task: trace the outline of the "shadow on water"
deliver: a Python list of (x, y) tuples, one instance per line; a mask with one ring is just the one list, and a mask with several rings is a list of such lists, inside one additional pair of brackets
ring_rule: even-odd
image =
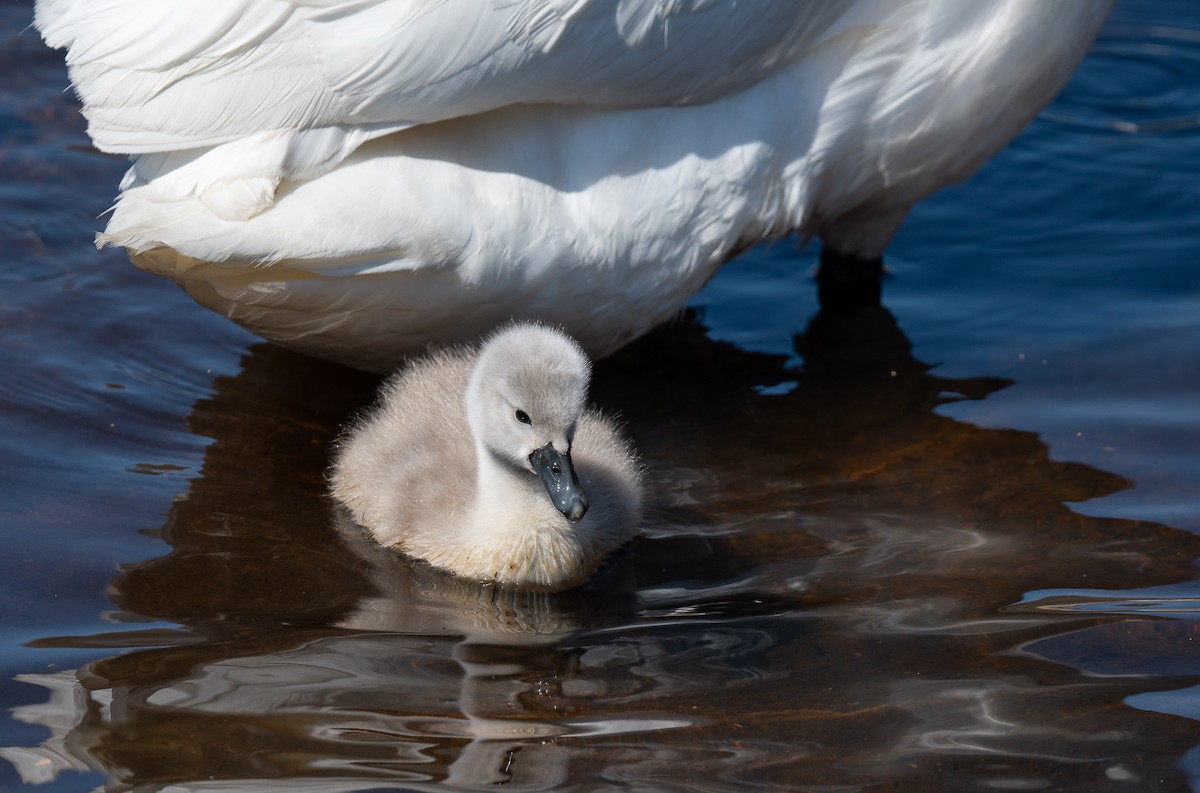
[[(0, 749), (27, 781), (53, 778), (65, 769), (100, 771), (108, 788), (356, 790), (366, 787), (440, 788), (743, 790), (753, 788), (935, 791), (987, 787), (1092, 791), (1183, 787), (1175, 762), (1195, 744), (1194, 722), (1128, 707), (1122, 700), (1182, 685), (1170, 670), (1122, 669), (1119, 648), (1099, 670), (1088, 645), (1100, 636), (1129, 651), (1160, 623), (1182, 631), (1188, 623), (1021, 605), (1031, 591), (1078, 587), (1123, 590), (1192, 579), (1200, 538), (1159, 524), (1081, 516), (1064, 505), (1112, 494), (1130, 483), (1096, 468), (1050, 460), (1046, 446), (1032, 433), (979, 428), (938, 414), (947, 401), (984, 398), (1010, 383), (990, 378), (945, 379), (915, 358), (890, 313), (876, 308), (853, 315), (817, 315), (793, 342), (804, 367), (711, 340), (694, 314), (597, 366), (594, 398), (605, 408), (621, 410), (656, 485), (646, 533), (585, 589), (559, 595), (518, 595), (460, 582), (376, 549), (340, 521), (323, 491), (328, 449), (342, 421), (370, 399), (375, 379), (265, 345), (252, 349), (237, 377), (217, 379), (214, 396), (196, 403), (189, 428), (212, 439), (200, 474), (178, 498), (160, 534), (172, 552), (120, 571), (111, 592), (129, 629), (101, 636), (43, 639), (38, 646), (111, 648), (116, 654), (72, 671), (20, 678), (49, 689), (49, 701), (16, 709), (15, 716), (53, 732), (40, 747)], [(183, 627), (137, 629), (143, 620), (168, 621)]]

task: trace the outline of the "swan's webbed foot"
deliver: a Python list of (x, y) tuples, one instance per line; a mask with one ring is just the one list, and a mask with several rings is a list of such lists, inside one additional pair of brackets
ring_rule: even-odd
[(817, 275), (818, 297), (821, 308), (826, 311), (843, 311), (866, 306), (879, 306), (881, 301), (882, 280), (885, 272), (882, 257), (862, 258), (856, 255), (838, 252), (826, 245), (822, 248)]

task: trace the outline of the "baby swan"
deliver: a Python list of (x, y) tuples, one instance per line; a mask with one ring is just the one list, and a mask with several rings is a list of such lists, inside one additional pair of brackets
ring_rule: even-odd
[(641, 515), (642, 475), (635, 453), (610, 420), (585, 406), (591, 363), (575, 341), (558, 330), (535, 324), (512, 324), (496, 332), (478, 348), (453, 348), (409, 364), (382, 385), (379, 405), (348, 431), (339, 443), (332, 475), (332, 493), (379, 542), (461, 576), (527, 589), (558, 591), (584, 583), (607, 555), (632, 537)]

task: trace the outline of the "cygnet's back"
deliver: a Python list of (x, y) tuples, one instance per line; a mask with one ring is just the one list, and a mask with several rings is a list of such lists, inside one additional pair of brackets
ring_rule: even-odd
[(339, 442), (332, 479), (332, 492), (377, 541), (462, 576), (526, 588), (560, 590), (583, 583), (608, 555), (632, 536), (640, 519), (642, 475), (636, 456), (609, 419), (583, 407), (591, 368), (577, 344), (559, 331), (537, 325), (515, 324), (496, 332), (480, 349), (454, 348), (411, 363), (383, 385), (378, 406), (358, 422)]

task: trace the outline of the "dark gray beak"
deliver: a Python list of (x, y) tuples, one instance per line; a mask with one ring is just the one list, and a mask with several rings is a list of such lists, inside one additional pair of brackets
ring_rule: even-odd
[(558, 510), (572, 522), (578, 522), (586, 513), (589, 505), (573, 467), (569, 453), (562, 453), (555, 449), (551, 443), (532, 452), (529, 458), (534, 470), (538, 472), (551, 499)]

